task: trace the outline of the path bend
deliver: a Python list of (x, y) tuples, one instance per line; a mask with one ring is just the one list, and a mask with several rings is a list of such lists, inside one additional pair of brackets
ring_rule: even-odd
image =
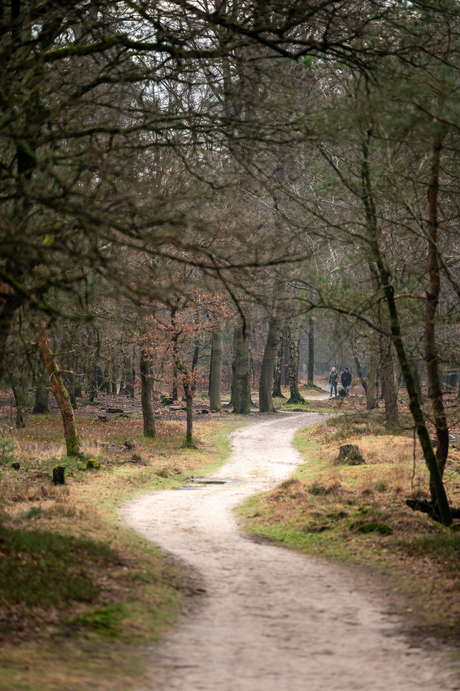
[(231, 437), (233, 450), (229, 460), (215, 475), (237, 481), (231, 484), (202, 487), (196, 490), (154, 492), (135, 499), (125, 507), (125, 521), (138, 532), (198, 571), (203, 576), (206, 592), (202, 607), (182, 619), (178, 627), (168, 635), (162, 645), (151, 649), (151, 680), (142, 690), (175, 691), (431, 691), (452, 691), (460, 687), (439, 653), (414, 646), (403, 632), (401, 621), (385, 610), (385, 601), (375, 601), (357, 589), (352, 572), (299, 553), (249, 539), (239, 531), (232, 509), (253, 493), (269, 490), (290, 475), (302, 459), (291, 443), (296, 430), (316, 423), (324, 418), (320, 414), (303, 413), (271, 417), (238, 430)]

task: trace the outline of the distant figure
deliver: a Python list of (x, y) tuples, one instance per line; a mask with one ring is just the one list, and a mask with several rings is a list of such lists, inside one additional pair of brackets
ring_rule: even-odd
[(352, 376), (348, 369), (349, 368), (345, 368), (341, 376), (341, 383), (346, 394), (348, 395), (349, 391), (350, 383), (351, 385)]
[(330, 397), (332, 397), (333, 391), (334, 389), (336, 398), (337, 396), (337, 388), (339, 377), (339, 375), (335, 367), (332, 367), (332, 369), (330, 373), (329, 380), (331, 386), (330, 391)]

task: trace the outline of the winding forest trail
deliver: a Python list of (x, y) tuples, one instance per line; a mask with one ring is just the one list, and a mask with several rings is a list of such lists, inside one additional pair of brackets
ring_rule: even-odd
[(182, 618), (177, 628), (152, 652), (151, 681), (141, 689), (197, 691), (432, 691), (459, 689), (460, 685), (443, 667), (444, 658), (438, 653), (414, 646), (403, 630), (401, 621), (388, 609), (389, 603), (359, 592), (352, 572), (310, 557), (265, 543), (258, 543), (239, 532), (232, 509), (253, 493), (268, 490), (289, 476), (301, 459), (291, 442), (296, 429), (317, 423), (322, 418), (320, 414), (302, 413), (272, 417), (239, 430), (232, 435), (233, 452), (228, 462), (218, 472), (217, 476), (238, 481), (224, 485), (207, 485), (195, 490), (155, 492), (134, 500), (125, 509), (125, 521), (138, 532), (184, 562), (201, 575), (205, 590), (200, 606)]

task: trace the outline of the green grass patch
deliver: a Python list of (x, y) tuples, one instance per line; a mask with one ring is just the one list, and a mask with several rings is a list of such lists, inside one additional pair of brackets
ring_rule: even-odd
[(91, 602), (97, 597), (99, 590), (91, 575), (91, 567), (103, 568), (110, 564), (116, 563), (117, 557), (107, 545), (86, 540), (80, 540), (70, 536), (34, 530), (15, 530), (3, 528), (1, 532), (1, 550), (3, 554), (0, 564), (0, 602), (14, 604), (24, 603), (28, 607), (40, 607), (59, 606), (72, 600)]

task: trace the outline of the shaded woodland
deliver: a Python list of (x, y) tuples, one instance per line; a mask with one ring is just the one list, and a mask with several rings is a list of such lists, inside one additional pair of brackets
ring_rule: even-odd
[[(398, 386), (406, 387), (413, 424), (430, 476), (430, 505), (434, 516), (446, 526), (453, 520), (442, 477), (449, 460), (449, 428), (443, 398), (447, 390), (458, 390), (460, 359), (458, 342), (460, 282), (458, 241), (460, 10), (455, 2), (374, 3), (340, 0), (332, 5), (312, 2), (226, 3), (120, 3), (109, 0), (72, 3), (14, 0), (2, 4), (0, 20), (0, 211), (1, 215), (0, 298), (0, 379), (16, 400), (16, 426), (27, 424), (25, 411), (46, 415), (52, 393), (61, 411), (68, 456), (83, 453), (73, 412), (82, 396), (93, 404), (103, 395), (141, 396), (145, 437), (155, 437), (154, 401), (184, 402), (187, 414), (186, 445), (193, 446), (193, 402), (197, 395), (209, 395), (209, 410), (221, 410), (224, 391), (234, 413), (274, 412), (273, 398), (289, 385), (290, 403), (303, 403), (299, 372), (309, 385), (332, 366), (348, 366), (364, 388), (369, 411), (383, 398), (387, 426), (399, 426)], [(422, 381), (431, 404), (423, 408)]]

